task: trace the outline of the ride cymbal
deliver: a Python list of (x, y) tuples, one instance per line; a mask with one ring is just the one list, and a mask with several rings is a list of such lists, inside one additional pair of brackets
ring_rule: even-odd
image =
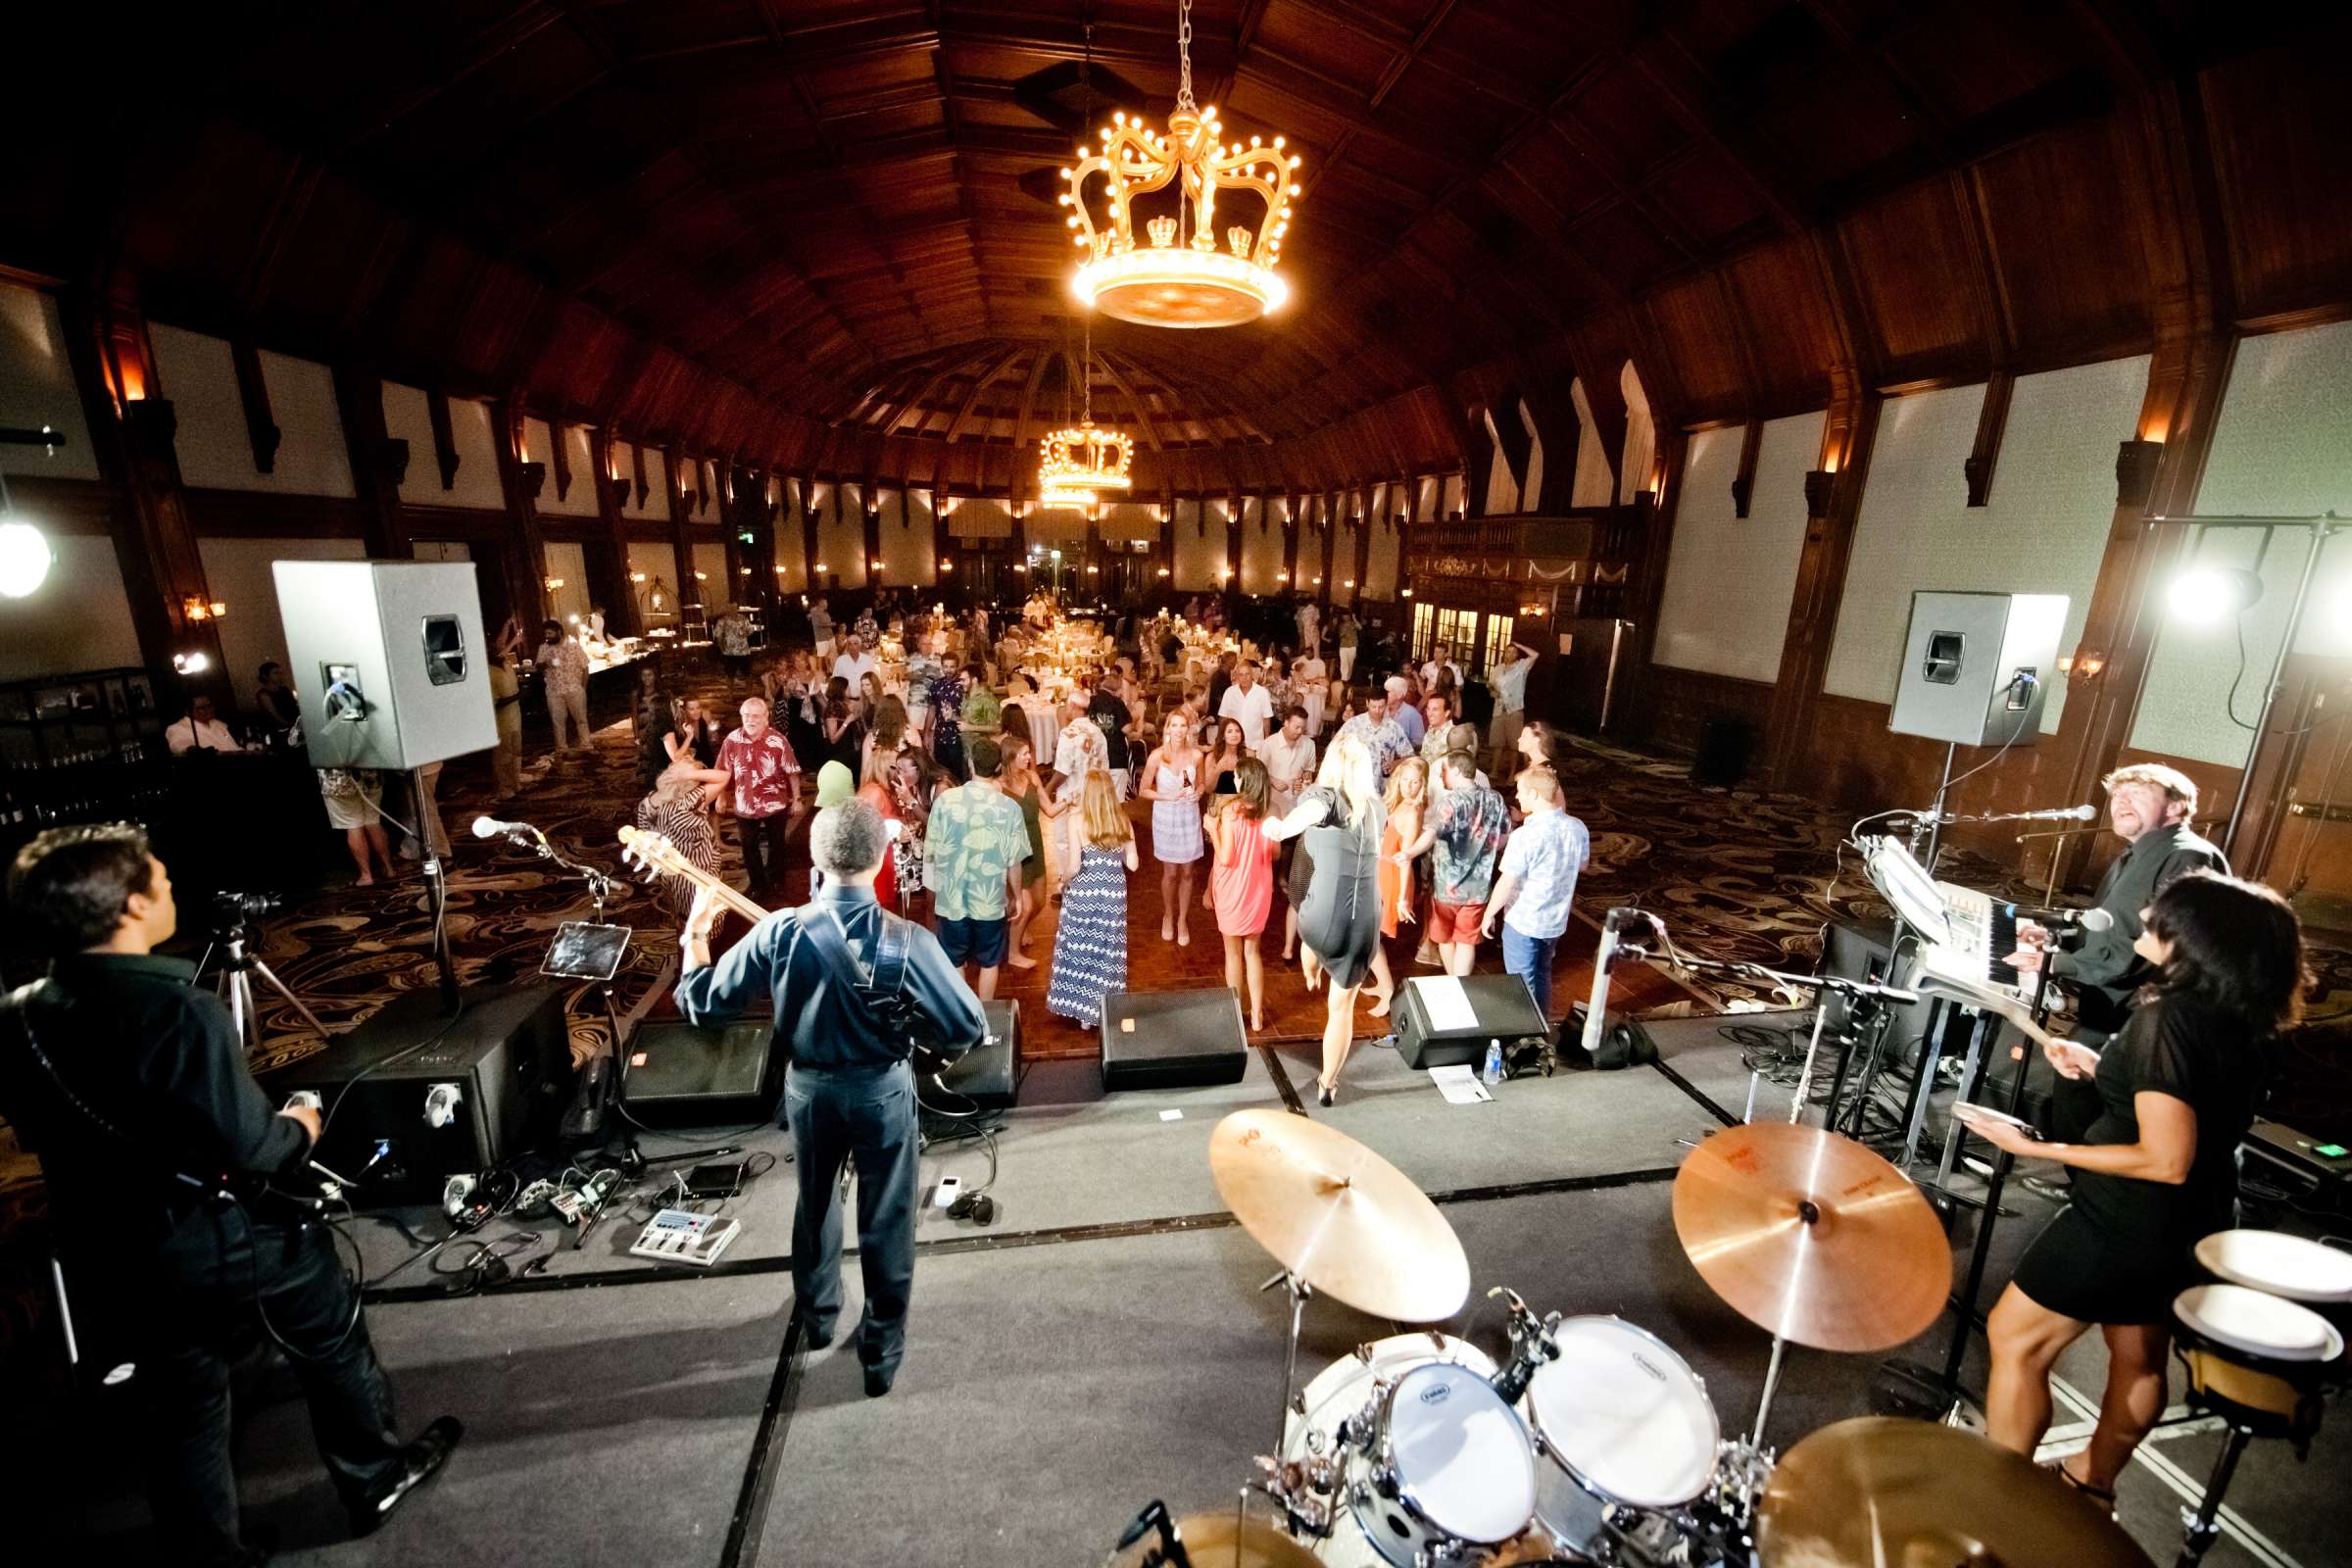
[(1673, 1186), (1674, 1222), (1682, 1247), (1703, 1279), (1732, 1308), (1769, 1332), (1798, 1344), (1838, 1351), (1872, 1351), (1910, 1341), (1936, 1321), (1951, 1289), (1952, 1260), (1948, 1242), (1925, 1198), (1893, 1165), (1854, 1141), (1822, 1129), (1776, 1122), (1728, 1127), (1712, 1133), (1685, 1160)]
[(2148, 1556), (2092, 1500), (2024, 1457), (1960, 1429), (1926, 1422), (1875, 1416), (1844, 1420), (1811, 1434), (1779, 1458), (1759, 1505), (1755, 1544), (1764, 1568), (1886, 1568), (1889, 1565), (1967, 1565), (1971, 1568), (2149, 1568)]
[(1282, 1265), (1312, 1288), (1371, 1315), (1404, 1323), (1436, 1322), (1457, 1313), (1469, 1295), (1469, 1269), (1462, 1246), (1438, 1208), (1409, 1179), (1362, 1144), (1319, 1122), (1279, 1110), (1249, 1109), (1231, 1113), (1214, 1129), (1209, 1163), (1220, 1194), (1250, 1235)]

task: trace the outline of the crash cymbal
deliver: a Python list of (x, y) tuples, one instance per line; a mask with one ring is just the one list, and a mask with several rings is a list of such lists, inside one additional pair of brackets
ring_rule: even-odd
[(1888, 1565), (1961, 1565), (1989, 1568), (2147, 1568), (2149, 1558), (2104, 1511), (2057, 1477), (1971, 1433), (1939, 1424), (1874, 1416), (1841, 1421), (1806, 1437), (1779, 1459), (1759, 1505), (1756, 1542), (1764, 1568), (1885, 1568)]
[(1406, 1323), (1435, 1322), (1458, 1312), (1469, 1293), (1469, 1270), (1465, 1254), (1447, 1220), (1413, 1183), (1368, 1148), (1329, 1126), (1280, 1110), (1249, 1109), (1226, 1116), (1212, 1135), (1209, 1164), (1221, 1195), (1249, 1234), (1279, 1262), (1314, 1289), (1377, 1317)]
[(1840, 1352), (1886, 1348), (1914, 1338), (1936, 1321), (1951, 1289), (1951, 1248), (1928, 1202), (1894, 1166), (1850, 1139), (1817, 1128), (1759, 1122), (1716, 1130), (1686, 1158), (1674, 1184), (1673, 1212), (1680, 1243), (1704, 1280), (1733, 1308), (1767, 1331), (1799, 1344)]
[[(1182, 1544), (1195, 1568), (1322, 1568), (1319, 1559), (1306, 1547), (1272, 1525), (1251, 1521), (1237, 1521), (1234, 1509), (1199, 1514), (1178, 1521), (1176, 1527)], [(1155, 1532), (1114, 1559), (1117, 1568), (1134, 1568), (1160, 1544)]]

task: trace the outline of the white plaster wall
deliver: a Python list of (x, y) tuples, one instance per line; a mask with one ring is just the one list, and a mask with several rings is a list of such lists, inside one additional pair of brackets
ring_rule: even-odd
[(710, 613), (735, 602), (736, 596), (727, 568), (724, 546), (721, 542), (697, 540), (691, 547), (701, 602)]
[(564, 495), (559, 496), (554, 453), (558, 436), (544, 419), (526, 418), (524, 438), (525, 460), (547, 464), (547, 476), (534, 506), (544, 515), (593, 516), (599, 514), (588, 430), (579, 426), (564, 426), (561, 432), (571, 480)]
[(1580, 378), (1574, 378), (1570, 387), (1571, 402), (1580, 429), (1577, 464), (1571, 490), (1571, 507), (1578, 509), (1609, 506), (1612, 502), (1616, 491), (1615, 476), (1597, 434), (1589, 400)]
[[(1983, 386), (1941, 389), (1890, 401), (1882, 412), (1824, 690), (1876, 702), (1892, 702), (1914, 589), (2067, 594), (2071, 602), (2058, 655), (2071, 654), (2082, 630), (2114, 511), (2116, 446), (2133, 433), (2150, 365), (2145, 356), (2023, 377), (2015, 384), (1987, 507), (1969, 510), (1961, 465), (1972, 449), (1984, 396)], [(2043, 733), (2055, 733), (2063, 710), (2067, 682), (2054, 679), (2044, 710)]]
[(827, 567), (836, 585), (846, 590), (864, 587), (867, 577), (863, 539), (862, 487), (855, 482), (835, 486), (819, 485), (812, 487), (813, 504), (817, 507), (820, 520), (818, 535), (821, 565)]
[(777, 507), (776, 520), (772, 531), (774, 579), (780, 593), (804, 593), (808, 587), (807, 560), (801, 514), (793, 503), (794, 489), (776, 475), (768, 479), (769, 500)]
[[(1485, 488), (1485, 510), (1487, 515), (1503, 515), (1520, 511), (1520, 491), (1517, 481), (1513, 478), (1493, 410), (1489, 408), (1482, 414), (1491, 445), (1491, 458)], [(1516, 417), (1516, 411), (1509, 411), (1505, 417)]]
[(53, 454), (34, 447), (0, 446), (0, 471), (29, 473), (62, 478), (97, 479), (99, 471), (73, 370), (60, 313), (51, 295), (29, 288), (0, 282), (0, 424), (35, 429), (47, 424), (68, 438)]
[(584, 620), (591, 607), (590, 592), (583, 545), (575, 541), (547, 541), (543, 547), (547, 577), (562, 580), (562, 587), (546, 590), (547, 612), (568, 625)]
[(1368, 557), (1366, 578), (1361, 587), (1360, 598), (1369, 601), (1394, 601), (1397, 594), (1404, 525), (1394, 525), (1374, 529)]
[(901, 586), (931, 586), (939, 580), (938, 564), (941, 555), (929, 493), (905, 490), (885, 490), (881, 531), (884, 583)]
[(1622, 368), (1620, 379), (1627, 410), (1626, 433), (1617, 493), (1618, 504), (1630, 504), (1637, 493), (1648, 487), (1655, 456), (1656, 438), (1653, 418), (1643, 386), (1629, 360)]
[(451, 488), (443, 489), (424, 391), (387, 380), (383, 385), (383, 402), (388, 435), (409, 442), (409, 464), (399, 494), (405, 504), (504, 510), (504, 496), (499, 480), (488, 405), (460, 399), (449, 400), (453, 444), (461, 463)]
[[(2352, 515), (2352, 322), (2244, 339), (2237, 348), (2194, 511), (2200, 514), (2303, 516), (2331, 511)], [(2233, 766), (2243, 765), (2271, 670), (2309, 547), (2309, 535), (2300, 529), (2279, 529), (2266, 537), (2259, 532), (2207, 533), (2194, 548), (2198, 564), (2257, 568), (2265, 584), (2261, 598), (2243, 614), (2244, 662), (2241, 680), (2237, 623), (2230, 618), (2196, 624), (2164, 612), (2162, 583), (2155, 589), (2162, 629), (2130, 742), (2135, 748)], [(2340, 537), (2329, 543), (2315, 578), (2296, 646), (2301, 653), (2352, 657), (2352, 551)], [(2228, 716), (2228, 698), (2236, 680), (2236, 723)]]
[(1435, 474), (1422, 476), (1414, 485), (1413, 516), (1415, 520), (1427, 520), (1439, 515), (1443, 497), (1443, 478)]
[(223, 339), (151, 322), (150, 335), (162, 388), (173, 404), (176, 420), (176, 449), (183, 481), (193, 487), (349, 497), (356, 494), (329, 369), (317, 363), (265, 352), (257, 355), (280, 440), (269, 474), (256, 468), (229, 344)]
[(1738, 518), (1731, 492), (1745, 432), (1738, 425), (1692, 434), (1682, 480), (1654, 652), (1661, 665), (1768, 682), (1777, 678), (1807, 521), (1802, 476), (1816, 462), (1826, 416), (1817, 413), (1770, 420), (1762, 431), (1749, 517)]
[(634, 481), (635, 472), (634, 448), (628, 442), (614, 442), (612, 449), (613, 464), (618, 474), (631, 478), (631, 486), (621, 508), (621, 515), (627, 518), (668, 521), (670, 516), (666, 481), (665, 457), (659, 449), (647, 448), (644, 455), (644, 466), (647, 495), (642, 504), (638, 501)]
[(1288, 590), (1279, 575), (1287, 569), (1290, 502), (1284, 497), (1245, 497), (1241, 562), (1235, 585), (1242, 592), (1258, 596)]
[(54, 563), (41, 588), (24, 598), (0, 598), (0, 679), (16, 679), (137, 665), (143, 662), (113, 542), (104, 536), (49, 534)]
[[(674, 621), (677, 602), (678, 572), (675, 553), (670, 543), (631, 539), (627, 546), (627, 567), (631, 580), (628, 585), (640, 616), (641, 624), (667, 623)], [(663, 611), (658, 614), (649, 609), (648, 595), (658, 581), (663, 586), (667, 602)], [(644, 581), (634, 580), (642, 574)]]

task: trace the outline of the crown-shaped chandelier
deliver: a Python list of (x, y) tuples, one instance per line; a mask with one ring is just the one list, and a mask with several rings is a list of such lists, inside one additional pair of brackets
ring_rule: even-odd
[[(1179, 93), (1164, 135), (1121, 112), (1100, 133), (1101, 151), (1078, 147), (1079, 162), (1062, 172), (1070, 187), (1058, 200), (1073, 211), (1067, 221), (1086, 256), (1072, 277), (1078, 299), (1118, 318), (1152, 325), (1199, 328), (1243, 324), (1282, 306), (1288, 286), (1275, 270), (1294, 205), (1304, 192), (1292, 184), (1298, 163), (1277, 135), (1270, 146), (1221, 144), (1217, 111), (1195, 104), (1189, 56), (1191, 0), (1179, 0)], [(1257, 225), (1230, 223), (1218, 239), (1218, 199), (1221, 192), (1255, 193), (1264, 204)], [(1148, 243), (1138, 244), (1134, 202), (1174, 184), (1173, 209), (1144, 220)], [(1101, 174), (1102, 222), (1089, 203), (1088, 182)]]
[(1123, 432), (1096, 427), (1091, 415), (1092, 365), (1091, 318), (1086, 323), (1080, 373), (1084, 388), (1081, 419), (1043, 437), (1039, 474), (1041, 504), (1048, 506), (1087, 506), (1096, 503), (1105, 491), (1127, 491), (1130, 487), (1134, 440)]

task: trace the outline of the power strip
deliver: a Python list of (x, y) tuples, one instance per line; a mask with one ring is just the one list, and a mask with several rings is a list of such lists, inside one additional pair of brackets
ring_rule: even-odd
[(630, 1254), (656, 1260), (708, 1267), (716, 1262), (741, 1230), (741, 1221), (672, 1208), (660, 1210), (629, 1249)]

